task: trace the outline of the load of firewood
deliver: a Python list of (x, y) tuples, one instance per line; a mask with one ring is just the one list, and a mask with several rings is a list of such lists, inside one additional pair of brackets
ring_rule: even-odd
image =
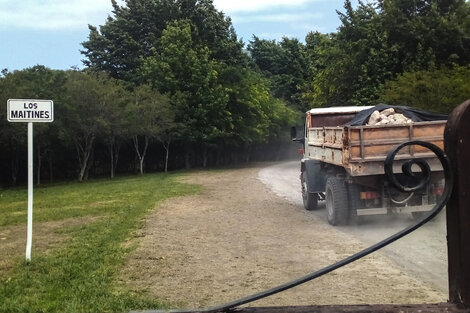
[(382, 112), (377, 111), (377, 110), (372, 113), (367, 124), (368, 125), (386, 125), (407, 124), (412, 123), (413, 121), (402, 114), (400, 113), (396, 113), (394, 109), (395, 108), (389, 108), (387, 109), (380, 111)]

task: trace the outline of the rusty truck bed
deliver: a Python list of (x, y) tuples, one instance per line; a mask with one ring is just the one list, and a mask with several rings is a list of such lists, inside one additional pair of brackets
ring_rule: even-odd
[[(446, 121), (431, 121), (429, 122), (416, 122), (408, 124), (394, 125), (366, 126), (312, 127), (308, 129), (308, 140), (306, 150), (308, 157), (345, 168), (351, 176), (359, 176), (384, 174), (383, 163), (388, 153), (398, 145), (408, 141), (418, 140), (432, 143), (443, 149), (443, 135)], [(432, 153), (425, 148), (418, 146), (409, 146), (397, 153), (395, 170), (401, 171), (400, 160), (408, 160), (412, 158), (427, 158), (433, 172), (441, 170), (440, 164)]]

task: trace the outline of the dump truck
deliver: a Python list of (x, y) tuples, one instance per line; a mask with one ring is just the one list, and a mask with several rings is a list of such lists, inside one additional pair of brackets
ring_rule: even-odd
[(393, 166), (394, 173), (405, 184), (414, 183), (406, 180), (419, 179), (420, 169), (415, 164), (412, 170), (417, 172), (410, 178), (402, 172), (402, 165), (408, 160), (418, 158), (427, 162), (431, 171), (431, 178), (426, 187), (411, 193), (404, 193), (393, 186), (386, 177), (384, 171), (384, 163), (388, 154), (399, 145), (405, 142), (418, 140), (432, 143), (443, 149), (443, 135), (447, 116), (419, 111), (417, 115), (424, 114), (417, 117), (405, 107), (395, 107), (396, 111), (409, 116), (394, 123), (374, 122), (369, 126), (366, 122), (378, 117), (377, 112), (391, 111), (389, 106), (378, 106), (376, 107), (343, 107), (317, 108), (307, 111), (303, 136), (297, 139), (296, 128), (292, 130), (293, 140), (303, 143), (303, 155), (300, 168), (300, 181), (304, 207), (308, 210), (316, 210), (321, 200), (325, 201), (328, 222), (332, 225), (346, 225), (356, 220), (358, 216), (366, 215), (408, 213), (415, 217), (420, 216), (431, 209), (437, 198), (442, 194), (444, 185), (442, 167), (436, 156), (426, 148), (418, 145), (407, 146), (397, 153)]

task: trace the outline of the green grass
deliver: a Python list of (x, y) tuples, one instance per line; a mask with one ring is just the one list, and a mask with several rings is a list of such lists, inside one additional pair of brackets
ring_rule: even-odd
[[(46, 254), (41, 254), (34, 251), (34, 240), (33, 245), (32, 262), (27, 264), (23, 258), (14, 260), (14, 268), (6, 273), (0, 273), (0, 312), (123, 312), (135, 309), (151, 309), (162, 308), (168, 305), (148, 297), (144, 291), (137, 294), (117, 284), (117, 275), (130, 249), (123, 244), (135, 230), (142, 226), (142, 218), (161, 201), (170, 197), (198, 193), (200, 186), (179, 183), (175, 180), (179, 175), (154, 174), (137, 177), (95, 181), (84, 183), (71, 183), (34, 189), (34, 219), (35, 227), (40, 227), (40, 222), (57, 221), (76, 217), (101, 216), (91, 222), (62, 230), (60, 235), (66, 235), (68, 239), (60, 247)], [(22, 189), (0, 190), (0, 226), (26, 224), (27, 191)]]

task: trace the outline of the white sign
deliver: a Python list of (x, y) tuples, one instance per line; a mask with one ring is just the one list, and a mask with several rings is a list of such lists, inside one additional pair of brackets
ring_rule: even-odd
[(53, 112), (53, 100), (43, 100), (21, 99), (9, 99), (7, 102), (7, 112), (8, 116), (7, 118), (9, 122), (53, 122), (54, 117)]
[(10, 122), (28, 122), (28, 202), (27, 225), (26, 259), (29, 263), (31, 260), (32, 239), (33, 221), (33, 122), (53, 122), (53, 100), (17, 99), (9, 99), (7, 102), (7, 120)]

